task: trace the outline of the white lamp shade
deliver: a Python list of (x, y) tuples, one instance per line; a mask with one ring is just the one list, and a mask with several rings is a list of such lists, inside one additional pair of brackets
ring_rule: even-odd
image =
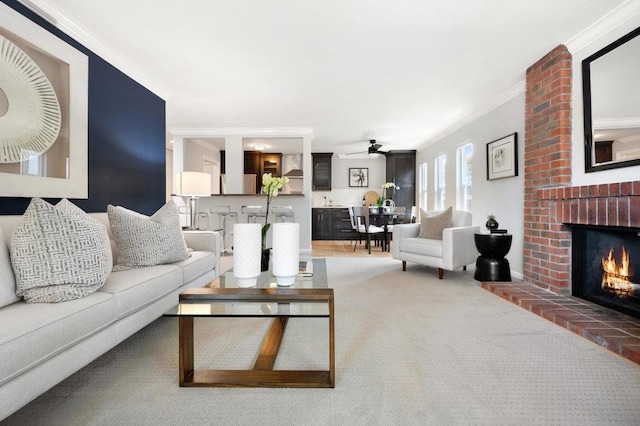
[(294, 284), (296, 276), (299, 271), (300, 232), (300, 227), (299, 223), (273, 223), (273, 273), (279, 286), (289, 286)]
[(211, 186), (211, 175), (207, 173), (197, 172), (181, 172), (175, 174), (175, 182), (174, 186), (176, 195), (189, 196), (210, 196), (212, 191)]

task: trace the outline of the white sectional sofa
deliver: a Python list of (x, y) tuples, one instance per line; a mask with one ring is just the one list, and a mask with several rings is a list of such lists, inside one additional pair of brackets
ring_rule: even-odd
[[(188, 287), (202, 287), (220, 274), (219, 256), (220, 236), (214, 232), (185, 232), (184, 236), (188, 247), (193, 250), (189, 258), (179, 262), (110, 273), (105, 284), (97, 291), (83, 298), (59, 303), (39, 303), (27, 304), (23, 300), (0, 308), (0, 421), (112, 348), (156, 319), (178, 302), (178, 293)], [(10, 245), (11, 235), (23, 216), (0, 216), (0, 227), (3, 231), (5, 241), (0, 243)], [(106, 225), (112, 245), (113, 259), (117, 259), (116, 247), (111, 234), (106, 213), (90, 213), (89, 215)]]

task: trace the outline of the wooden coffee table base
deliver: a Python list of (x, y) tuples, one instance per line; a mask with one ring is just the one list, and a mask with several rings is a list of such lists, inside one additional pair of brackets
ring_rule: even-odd
[[(254, 366), (252, 370), (194, 370), (194, 316), (179, 316), (179, 379), (181, 387), (300, 387), (335, 388), (335, 355), (333, 290), (327, 290), (325, 297), (319, 297), (329, 305), (329, 370), (273, 370), (275, 362), (289, 318), (285, 316), (278, 316), (274, 317)], [(314, 301), (318, 302), (318, 295), (314, 294)], [(299, 298), (305, 299), (304, 295), (298, 295)]]

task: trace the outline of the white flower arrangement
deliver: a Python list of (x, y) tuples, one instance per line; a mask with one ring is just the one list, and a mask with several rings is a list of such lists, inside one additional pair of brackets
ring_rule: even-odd
[(271, 225), (268, 221), (270, 204), (273, 197), (277, 196), (279, 191), (285, 184), (289, 182), (289, 177), (273, 177), (271, 173), (265, 173), (262, 177), (262, 193), (267, 194), (267, 202), (265, 219), (265, 223), (262, 228), (262, 250), (266, 250), (266, 235)]

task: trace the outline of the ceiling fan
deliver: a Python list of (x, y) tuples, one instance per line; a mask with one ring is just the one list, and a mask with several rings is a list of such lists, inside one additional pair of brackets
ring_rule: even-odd
[(351, 153), (350, 153), (346, 155), (365, 154), (363, 153), (372, 154), (387, 154), (387, 151), (382, 151), (378, 150), (383, 146), (374, 139), (370, 139), (372, 140), (369, 140), (370, 146), (369, 146), (367, 151), (363, 151)]

